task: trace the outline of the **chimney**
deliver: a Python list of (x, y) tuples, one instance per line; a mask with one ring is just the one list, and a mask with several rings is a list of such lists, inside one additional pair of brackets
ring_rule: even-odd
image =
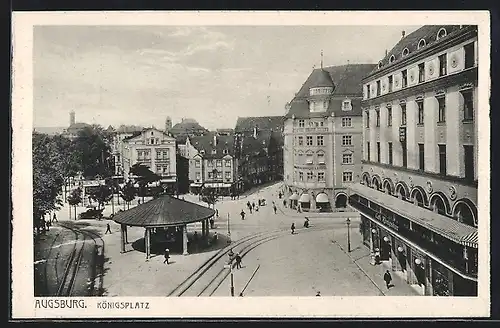
[(257, 125), (255, 125), (253, 131), (253, 136), (256, 140), (257, 136), (257, 131), (258, 133), (257, 129)]
[(216, 146), (217, 144), (217, 136), (215, 133), (213, 136), (213, 145)]
[(402, 38), (406, 37), (405, 36), (405, 30), (403, 30), (402, 33)]
[(388, 50), (386, 48), (385, 53), (385, 58), (388, 54)]

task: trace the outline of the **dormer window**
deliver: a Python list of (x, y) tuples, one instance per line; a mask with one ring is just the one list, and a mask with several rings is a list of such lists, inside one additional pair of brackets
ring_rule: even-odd
[(201, 155), (205, 155), (205, 151), (203, 150), (201, 150), (200, 153)]
[(438, 31), (437, 36), (437, 40), (439, 40), (441, 38), (446, 36), (447, 34), (447, 32), (445, 28), (442, 28)]
[(224, 149), (223, 152), (224, 156), (226, 154), (228, 154), (228, 150), (226, 149)]
[(217, 152), (216, 149), (212, 149), (212, 153), (211, 151), (212, 155), (216, 155)]
[(419, 49), (425, 46), (426, 44), (426, 43), (425, 39), (421, 39), (418, 44), (417, 49)]
[(347, 100), (343, 100), (342, 105), (342, 110), (344, 111), (348, 111), (352, 110), (352, 106), (351, 101), (350, 99), (345, 99)]
[(409, 49), (408, 48), (404, 48), (403, 52), (402, 50), (402, 55), (403, 57), (408, 55), (409, 53)]
[(383, 64), (381, 60), (378, 64), (378, 67), (379, 69), (382, 68)]
[(393, 63), (395, 60), (395, 56), (393, 55), (392, 54), (389, 60), (389, 63)]

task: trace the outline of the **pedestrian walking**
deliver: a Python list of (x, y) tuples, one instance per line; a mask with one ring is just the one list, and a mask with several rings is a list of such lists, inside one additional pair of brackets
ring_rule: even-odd
[(392, 277), (389, 271), (390, 270), (386, 270), (386, 271), (383, 278), (386, 283), (387, 290), (388, 289), (390, 289), (391, 285)]
[(211, 218), (210, 221), (210, 225), (211, 229), (214, 229), (214, 226), (215, 222), (213, 218)]
[(169, 262), (170, 254), (169, 255), (169, 250), (170, 249), (166, 248), (164, 254), (164, 258), (165, 258), (163, 263), (165, 264), (165, 262), (168, 266)]
[(321, 296), (320, 291), (317, 291), (316, 296), (319, 297)]
[(236, 264), (236, 268), (239, 269), (241, 268), (241, 263), (242, 259), (240, 255), (239, 254), (238, 252), (235, 257)]
[(107, 223), (107, 226), (105, 234), (110, 233), (111, 234), (112, 233), (111, 230), (110, 225), (111, 224)]
[(52, 222), (58, 222), (57, 217), (55, 212), (53, 215)]
[(252, 205), (252, 209), (255, 209), (255, 202), (252, 202), (251, 207)]
[(245, 212), (242, 210), (240, 214), (243, 221), (245, 218)]
[(304, 226), (305, 228), (309, 228), (309, 218), (307, 217), (305, 217)]
[(285, 198), (283, 201), (283, 206), (286, 208), (287, 203)]
[(217, 208), (216, 211), (216, 217), (219, 218), (219, 213)]
[(292, 223), (291, 228), (291, 234), (294, 234), (295, 229), (295, 225), (296, 224)]
[(277, 214), (277, 208), (275, 204), (273, 204), (273, 209), (275, 214)]
[(251, 209), (251, 204), (248, 200), (247, 203), (247, 208)]

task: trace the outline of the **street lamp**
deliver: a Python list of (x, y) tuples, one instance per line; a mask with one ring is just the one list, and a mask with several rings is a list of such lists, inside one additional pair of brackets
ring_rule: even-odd
[(223, 267), (230, 269), (230, 292), (232, 297), (234, 297), (234, 278), (232, 261), (234, 254), (232, 250), (233, 249), (230, 249), (228, 255), (229, 259), (228, 260), (228, 264), (227, 264)]
[(228, 212), (227, 217), (227, 222), (228, 236), (228, 240), (227, 242), (228, 244), (231, 243), (231, 239), (230, 224), (230, 215)]
[(351, 222), (349, 218), (346, 219), (347, 229), (347, 237), (348, 249), (348, 253), (352, 252), (351, 251), (350, 236), (350, 224)]

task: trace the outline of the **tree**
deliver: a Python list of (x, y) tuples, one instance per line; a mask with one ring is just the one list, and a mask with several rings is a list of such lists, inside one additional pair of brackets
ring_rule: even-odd
[(72, 191), (68, 197), (67, 200), (69, 205), (74, 207), (74, 211), (75, 221), (77, 218), (77, 205), (81, 203), (82, 201), (82, 191), (79, 187), (77, 188), (72, 190)]
[(98, 209), (104, 208), (104, 204), (108, 202), (112, 199), (112, 190), (110, 186), (105, 184), (104, 185), (100, 185), (92, 194), (92, 198), (96, 200), (98, 203)]
[(144, 203), (144, 196), (146, 187), (148, 184), (156, 182), (160, 180), (161, 178), (160, 176), (153, 172), (146, 166), (138, 163), (139, 164), (134, 164), (130, 169), (130, 174), (137, 176), (136, 180), (139, 185), (140, 192), (142, 196), (142, 200)]
[(134, 200), (135, 199), (136, 191), (132, 183), (130, 181), (126, 183), (122, 189), (120, 195), (124, 201), (124, 207), (126, 202), (127, 206), (128, 204), (128, 209), (130, 209), (130, 202)]
[(98, 125), (91, 125), (93, 126), (86, 127), (79, 131), (78, 135), (74, 141), (74, 148), (75, 158), (79, 164), (82, 173), (85, 178), (94, 178), (98, 176), (106, 178), (112, 175), (114, 171), (114, 162), (111, 153), (111, 149), (110, 145), (111, 141), (111, 134)]
[(45, 226), (43, 218), (49, 212), (59, 209), (62, 202), (58, 196), (60, 195), (64, 179), (63, 179), (61, 166), (62, 160), (60, 153), (59, 153), (53, 138), (45, 134), (33, 133), (32, 137), (33, 183), (33, 223), (38, 233), (40, 233), (40, 228)]
[(201, 193), (201, 200), (207, 203), (209, 208), (211, 204), (215, 209), (215, 204), (217, 201), (217, 195), (215, 190), (211, 188), (202, 188)]

